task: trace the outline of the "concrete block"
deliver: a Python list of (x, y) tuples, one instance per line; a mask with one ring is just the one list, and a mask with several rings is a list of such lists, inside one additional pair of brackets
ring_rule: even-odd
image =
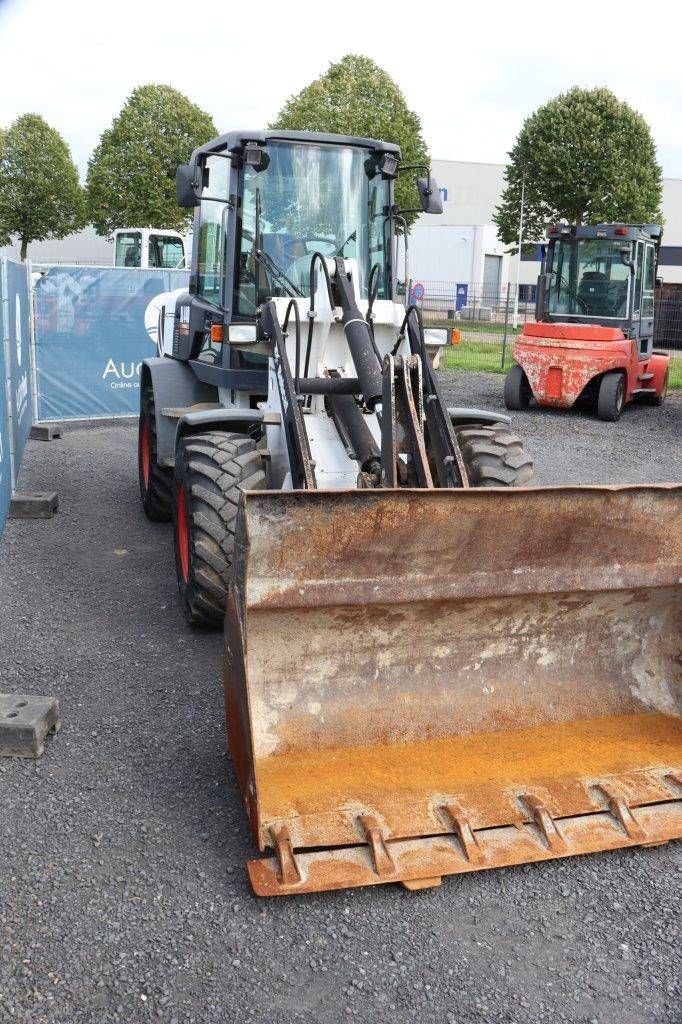
[(43, 754), (45, 737), (50, 733), (56, 733), (60, 729), (59, 708), (58, 700), (51, 697), (19, 694), (0, 693), (0, 756), (38, 758)]
[(56, 492), (37, 492), (35, 493), (19, 493), (12, 496), (9, 512), (9, 519), (50, 519), (55, 515), (58, 509), (58, 496)]
[(30, 438), (35, 440), (50, 441), (62, 437), (62, 427), (43, 424), (35, 424), (31, 427), (30, 434)]

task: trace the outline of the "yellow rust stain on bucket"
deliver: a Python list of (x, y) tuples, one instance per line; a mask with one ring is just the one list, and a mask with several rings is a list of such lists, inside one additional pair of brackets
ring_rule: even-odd
[(261, 806), (261, 820), (325, 813), (353, 805), (381, 806), (384, 802), (430, 800), (436, 794), (470, 794), (480, 807), (489, 795), (497, 803), (501, 792), (522, 793), (535, 785), (549, 787), (560, 803), (562, 788), (575, 789), (576, 780), (582, 780), (588, 803), (587, 785), (617, 775), (658, 768), (671, 769), (680, 763), (682, 752), (682, 720), (673, 716), (654, 713), (611, 716), (544, 725), (516, 731), (491, 732), (411, 743), (323, 749), (310, 752), (278, 755), (257, 759), (257, 775)]

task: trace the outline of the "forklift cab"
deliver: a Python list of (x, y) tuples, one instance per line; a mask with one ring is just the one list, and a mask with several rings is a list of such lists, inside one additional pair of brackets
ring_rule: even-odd
[(600, 224), (595, 226), (554, 225), (548, 229), (548, 245), (538, 291), (537, 321), (582, 323), (621, 328), (626, 336), (636, 342), (640, 360), (648, 358), (653, 350), (654, 322), (654, 294), (657, 259), (662, 233), (659, 225), (642, 225)]

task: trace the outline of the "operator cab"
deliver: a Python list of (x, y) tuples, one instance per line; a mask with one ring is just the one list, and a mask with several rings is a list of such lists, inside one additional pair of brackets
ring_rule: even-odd
[[(260, 309), (270, 298), (311, 299), (311, 266), (318, 275), (329, 273), (326, 263), (339, 259), (352, 260), (359, 301), (392, 300), (401, 291), (397, 277), (397, 233), (405, 237), (404, 213), (442, 213), (439, 189), (428, 167), (400, 165), (400, 150), (394, 143), (322, 133), (274, 132), (230, 132), (193, 152), (190, 164), (179, 167), (176, 179), (180, 206), (195, 209), (194, 246), (189, 287), (189, 328), (176, 352), (235, 371), (264, 370), (268, 359), (257, 351), (247, 352), (244, 347), (256, 344)], [(405, 171), (422, 171), (427, 175), (416, 180), (420, 208), (400, 211), (394, 202), (394, 182)], [(212, 327), (231, 344), (213, 342)], [(243, 376), (244, 386), (252, 387), (254, 378)], [(230, 379), (239, 388), (235, 375)]]
[(538, 290), (537, 321), (581, 323), (621, 328), (626, 336), (637, 341), (640, 358), (648, 358), (653, 348), (654, 320), (654, 293), (658, 250), (663, 230), (657, 225), (600, 224), (595, 226), (558, 225), (549, 227), (547, 233), (549, 239)]

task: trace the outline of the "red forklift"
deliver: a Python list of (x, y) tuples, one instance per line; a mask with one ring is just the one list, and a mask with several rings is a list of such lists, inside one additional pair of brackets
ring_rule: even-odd
[(616, 422), (626, 404), (638, 398), (660, 406), (667, 393), (669, 355), (653, 350), (656, 265), (663, 230), (657, 225), (600, 224), (591, 226), (558, 225), (547, 228), (548, 243), (538, 283), (535, 322), (525, 324), (514, 346), (515, 363), (505, 378), (504, 399), (508, 410), (526, 410), (533, 398), (540, 406), (570, 408), (579, 400), (596, 409), (599, 419)]

